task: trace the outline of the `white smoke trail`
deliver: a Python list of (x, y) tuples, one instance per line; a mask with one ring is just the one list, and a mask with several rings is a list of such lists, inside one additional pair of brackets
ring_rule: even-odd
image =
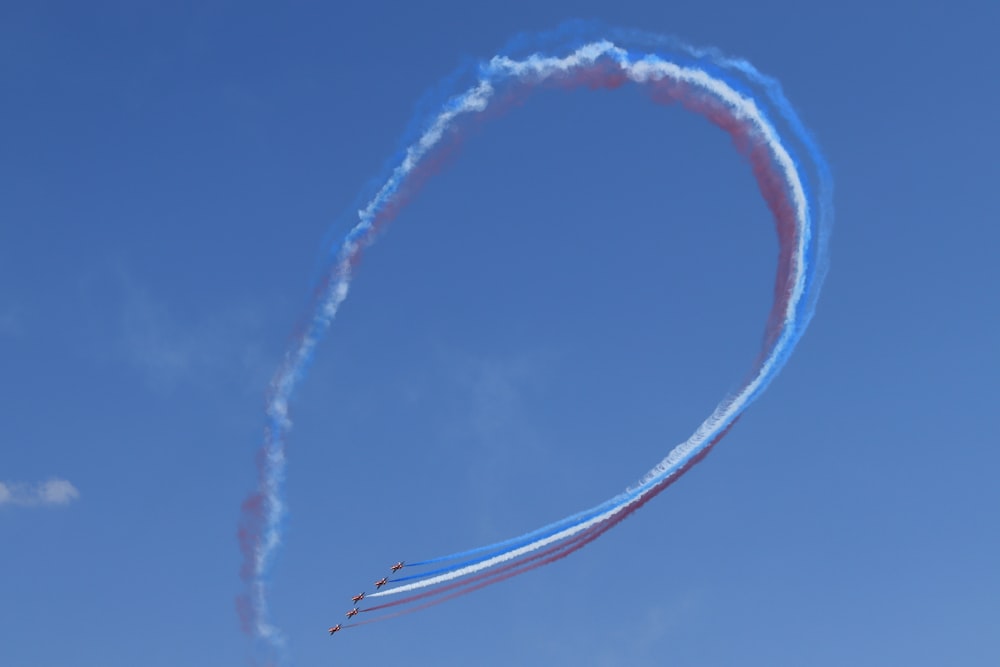
[(630, 503), (626, 503), (584, 522), (570, 527), (555, 534), (466, 567), (408, 584), (368, 594), (365, 598), (375, 598), (402, 593), (438, 584), (476, 573), (481, 571), (512, 560), (547, 546), (578, 534), (610, 518), (627, 508)]

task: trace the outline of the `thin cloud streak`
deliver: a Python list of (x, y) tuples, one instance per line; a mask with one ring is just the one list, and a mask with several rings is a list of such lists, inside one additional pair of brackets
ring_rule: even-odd
[(72, 483), (63, 479), (54, 478), (43, 482), (34, 484), (17, 482), (0, 482), (0, 506), (8, 505), (26, 507), (46, 507), (65, 506), (75, 501), (80, 497), (80, 493)]

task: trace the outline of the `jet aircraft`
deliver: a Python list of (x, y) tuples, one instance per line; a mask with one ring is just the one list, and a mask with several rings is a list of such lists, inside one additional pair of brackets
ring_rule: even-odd
[(383, 578), (375, 582), (375, 586), (377, 590), (388, 583), (387, 577), (383, 577)]
[(329, 628), (329, 634), (332, 635), (342, 629), (342, 624), (338, 624), (334, 626)]
[(351, 618), (359, 613), (359, 608), (355, 607), (345, 614), (347, 618)]
[(361, 593), (357, 595), (356, 595), (351, 598), (353, 603), (357, 603), (362, 600), (365, 596), (364, 592)]
[(404, 561), (400, 561), (395, 564), (391, 566), (391, 571), (394, 573), (400, 569), (404, 566)]

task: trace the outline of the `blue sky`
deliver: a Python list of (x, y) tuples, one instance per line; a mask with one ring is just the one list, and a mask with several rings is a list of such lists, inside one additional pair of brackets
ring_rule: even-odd
[[(347, 230), (342, 215), (396, 147), (418, 98), (464, 59), (488, 57), (512, 36), (583, 15), (719, 47), (778, 77), (834, 167), (837, 212), (830, 274), (815, 321), (783, 374), (706, 462), (616, 530), (564, 561), (431, 610), (327, 638), (325, 631), (394, 560), (430, 557), (508, 537), (605, 499), (631, 483), (691, 431), (752, 362), (768, 306), (776, 246), (770, 221), (746, 165), (720, 131), (682, 110), (653, 107), (636, 92), (542, 94), (476, 133), (366, 255), (352, 293), (293, 405), (288, 492), (292, 518), (273, 578), (272, 616), (288, 635), (294, 664), (631, 664), (994, 665), (1000, 657), (1000, 543), (991, 379), (997, 373), (996, 169), (994, 8), (981, 3), (656, 3), (371, 4), (350, 10), (330, 3), (22, 3), (0, 8), (0, 183), (0, 392), (6, 425), (0, 452), (0, 484), (27, 502), (0, 501), (0, 663), (24, 667), (247, 664), (252, 653), (234, 612), (240, 559), (235, 536), (240, 502), (252, 486), (267, 383), (305, 309), (326, 239)], [(67, 481), (54, 496), (34, 485)]]

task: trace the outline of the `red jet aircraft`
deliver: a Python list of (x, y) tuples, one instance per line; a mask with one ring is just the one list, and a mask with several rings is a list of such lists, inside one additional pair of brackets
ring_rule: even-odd
[(359, 613), (359, 609), (356, 607), (345, 614), (348, 619), (351, 618)]
[(387, 577), (383, 577), (383, 578), (375, 582), (375, 586), (377, 590), (388, 583)]
[(365, 596), (364, 592), (361, 593), (357, 595), (356, 595), (351, 598), (353, 603), (357, 603), (362, 600)]
[(394, 573), (400, 569), (404, 566), (404, 561), (400, 561), (395, 564), (391, 566), (391, 571)]
[(342, 629), (342, 628), (341, 624), (338, 624), (334, 626), (329, 628), (329, 634), (332, 635)]

